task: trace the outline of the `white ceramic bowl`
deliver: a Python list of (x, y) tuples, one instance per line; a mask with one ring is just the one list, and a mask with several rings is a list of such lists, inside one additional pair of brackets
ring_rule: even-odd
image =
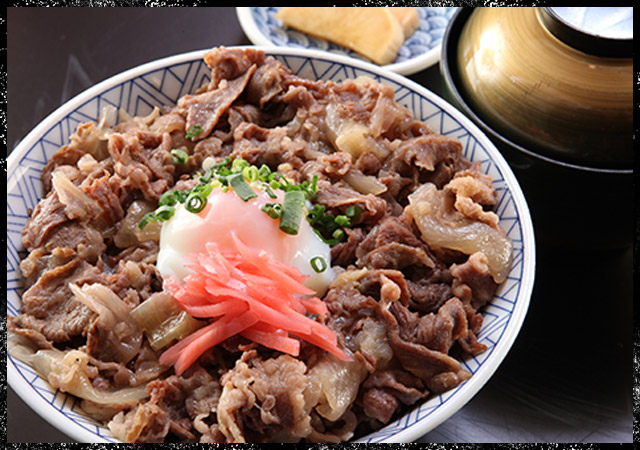
[[(307, 78), (338, 81), (366, 74), (394, 88), (396, 100), (411, 110), (415, 117), (428, 123), (435, 131), (458, 138), (462, 143), (466, 157), (473, 161), (481, 161), (483, 171), (492, 176), (499, 198), (497, 209), (501, 225), (513, 241), (515, 252), (513, 266), (506, 282), (498, 288), (495, 298), (483, 308), (484, 323), (477, 338), (489, 348), (479, 356), (466, 358), (462, 365), (474, 375), (456, 388), (416, 406), (408, 414), (376, 432), (362, 438), (358, 442), (412, 442), (451, 416), (476, 394), (496, 370), (515, 340), (526, 314), (534, 281), (535, 265), (535, 247), (532, 223), (526, 201), (511, 170), (503, 158), (485, 135), (455, 108), (426, 89), (401, 76), (373, 65), (345, 57), (309, 50), (270, 47), (263, 49), (296, 73)], [(39, 124), (11, 153), (7, 162), (7, 316), (15, 316), (19, 313), (21, 299), (20, 260), (26, 255), (21, 243), (21, 233), (29, 214), (42, 196), (40, 174), (47, 161), (68, 139), (79, 123), (97, 119), (104, 105), (113, 105), (133, 115), (147, 115), (155, 105), (174, 104), (179, 97), (191, 92), (209, 79), (210, 71), (202, 59), (204, 51), (197, 51), (163, 59), (139, 66), (100, 83), (68, 101)], [(84, 414), (72, 397), (55, 390), (28, 366), (7, 356), (8, 383), (26, 403), (54, 426), (78, 442), (115, 442), (108, 429)]]

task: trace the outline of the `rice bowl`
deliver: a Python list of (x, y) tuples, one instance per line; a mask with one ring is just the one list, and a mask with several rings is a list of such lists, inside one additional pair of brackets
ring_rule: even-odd
[[(485, 322), (478, 338), (489, 347), (484, 353), (464, 361), (465, 367), (474, 375), (459, 387), (428, 400), (400, 419), (376, 432), (360, 439), (361, 442), (406, 442), (416, 439), (450, 416), (472, 397), (489, 378), (507, 353), (524, 319), (533, 283), (535, 256), (532, 227), (526, 203), (512, 173), (502, 158), (484, 135), (452, 107), (423, 88), (399, 76), (364, 63), (310, 51), (265, 49), (266, 53), (275, 57), (298, 75), (313, 79), (330, 79), (335, 81), (367, 75), (394, 87), (396, 101), (410, 109), (416, 118), (426, 121), (435, 131), (458, 138), (463, 144), (465, 156), (472, 161), (481, 161), (484, 172), (492, 177), (500, 197), (497, 211), (502, 226), (514, 243), (514, 262), (505, 284), (501, 285), (494, 298), (484, 309)], [(34, 208), (42, 194), (39, 174), (50, 156), (65, 142), (77, 124), (89, 119), (97, 120), (103, 106), (109, 104), (127, 111), (130, 115), (143, 116), (150, 113), (154, 105), (170, 104), (207, 81), (208, 70), (202, 61), (203, 52), (194, 52), (161, 60), (138, 67), (99, 84), (65, 104), (34, 129), (10, 155), (8, 170), (8, 316), (15, 316), (19, 310), (21, 284), (17, 267), (22, 251), (20, 234), (29, 210)], [(109, 430), (87, 417), (70, 397), (55, 391), (26, 365), (8, 357), (9, 383), (27, 403), (55, 426), (80, 442), (114, 442)]]

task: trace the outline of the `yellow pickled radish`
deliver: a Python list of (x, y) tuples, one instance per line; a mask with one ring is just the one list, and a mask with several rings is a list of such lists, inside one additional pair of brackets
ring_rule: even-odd
[(388, 8), (372, 7), (284, 7), (274, 16), (285, 25), (311, 35), (330, 41), (357, 52), (378, 64), (383, 65), (391, 63), (396, 59), (398, 52), (404, 41), (404, 34), (402, 26), (396, 17)]
[(420, 19), (419, 14), (416, 7), (387, 7), (390, 11), (398, 20), (403, 29), (404, 39), (408, 39), (420, 26)]

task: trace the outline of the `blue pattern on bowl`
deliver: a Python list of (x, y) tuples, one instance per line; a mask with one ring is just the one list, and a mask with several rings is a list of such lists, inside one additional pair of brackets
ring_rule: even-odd
[[(390, 78), (371, 70), (333, 61), (329, 58), (300, 56), (279, 53), (278, 49), (266, 49), (267, 53), (275, 56), (295, 73), (306, 78), (339, 81), (366, 75), (393, 86), (396, 100), (413, 112), (415, 117), (428, 123), (432, 129), (445, 135), (454, 136), (462, 142), (465, 156), (473, 161), (481, 161), (483, 172), (493, 177), (499, 197), (497, 211), (502, 226), (514, 243), (514, 263), (508, 278), (498, 291), (496, 297), (484, 308), (484, 323), (478, 337), (480, 342), (488, 346), (487, 350), (479, 355), (465, 358), (462, 365), (473, 374), (477, 374), (493, 354), (507, 330), (518, 330), (528, 305), (530, 289), (521, 296), (523, 276), (531, 276), (532, 266), (525, 267), (525, 253), (530, 256), (534, 250), (525, 244), (523, 236), (532, 230), (523, 230), (523, 223), (529, 224), (528, 213), (517, 206), (503, 171), (506, 165), (500, 167), (493, 161), (498, 153), (470, 122), (461, 122), (458, 118), (462, 116), (452, 107), (434, 95), (427, 96), (413, 90), (414, 85), (402, 78)], [(148, 72), (97, 93), (47, 129), (25, 150), (18, 151), (9, 159), (7, 217), (7, 316), (19, 314), (22, 284), (19, 273), (19, 263), (26, 255), (21, 243), (21, 233), (30, 212), (36, 206), (42, 195), (41, 173), (49, 158), (62, 146), (69, 142), (69, 137), (80, 123), (98, 119), (103, 107), (108, 105), (123, 109), (132, 115), (147, 115), (155, 105), (175, 104), (178, 98), (193, 91), (210, 79), (210, 70), (199, 57), (191, 60)], [(75, 399), (54, 389), (27, 365), (8, 356), (6, 363), (16, 369), (20, 377), (48, 404), (79, 427), (89, 432), (95, 441), (117, 442), (110, 431), (83, 413)], [(380, 442), (397, 439), (398, 434), (418, 425), (458, 397), (465, 395), (461, 391), (475, 389), (468, 385), (473, 377), (465, 383), (414, 408), (411, 412), (380, 430), (361, 439), (357, 442)]]

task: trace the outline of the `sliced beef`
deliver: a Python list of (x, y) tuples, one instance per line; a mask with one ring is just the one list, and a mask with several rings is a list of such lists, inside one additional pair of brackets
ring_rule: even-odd
[(381, 220), (370, 232), (357, 248), (358, 265), (375, 268), (403, 269), (409, 266), (419, 265), (429, 268), (436, 265), (427, 246), (418, 238), (414, 235), (407, 219), (389, 216)]
[(434, 281), (432, 276), (427, 277), (417, 279), (417, 281), (407, 280), (407, 284), (410, 292), (411, 298), (410, 304), (413, 310), (423, 313), (429, 313), (435, 311), (454, 295), (450, 283)]
[(377, 98), (369, 119), (371, 133), (373, 137), (383, 137), (391, 141), (405, 137), (414, 121), (410, 112), (404, 107), (394, 100), (394, 92), (392, 86), (381, 85), (378, 89), (379, 94)]
[(204, 59), (208, 66), (212, 69), (211, 76), (211, 81), (208, 86), (208, 90), (213, 90), (218, 88), (222, 80), (231, 80), (236, 78), (247, 72), (254, 65), (259, 66), (263, 65), (265, 58), (264, 52), (252, 48), (247, 49), (218, 47), (205, 53)]
[(491, 177), (482, 173), (479, 162), (473, 165), (470, 169), (457, 172), (452, 179), (447, 185), (447, 189), (453, 192), (456, 196), (454, 207), (463, 214), (469, 218), (483, 222), (497, 228), (498, 217), (494, 212), (485, 210), (484, 207), (492, 207), (496, 205), (497, 201), (497, 193), (491, 184), (493, 182)]
[(360, 228), (348, 228), (344, 230), (347, 237), (346, 241), (338, 243), (331, 248), (331, 264), (346, 267), (356, 262), (356, 252), (358, 247), (365, 238), (365, 232)]
[(394, 354), (404, 369), (423, 380), (429, 389), (435, 393), (441, 393), (458, 385), (463, 381), (470, 377), (470, 373), (461, 366), (460, 362), (447, 354), (429, 349), (426, 346), (404, 340), (399, 337), (397, 325), (394, 325), (395, 320), (388, 315), (384, 315), (387, 321), (390, 330), (389, 341)]
[(337, 152), (326, 155), (321, 155), (317, 160), (322, 168), (322, 172), (327, 176), (333, 179), (339, 179), (349, 172), (351, 165), (351, 157), (349, 154), (342, 152)]
[(168, 180), (156, 177), (153, 172), (146, 163), (149, 161), (148, 152), (144, 147), (138, 136), (126, 135), (116, 133), (109, 137), (108, 146), (110, 154), (115, 163), (114, 167), (115, 173), (123, 180), (122, 187), (131, 192), (137, 191), (141, 192), (146, 200), (156, 203), (161, 195), (166, 191), (170, 184)]
[(390, 306), (389, 310), (394, 316), (398, 323), (399, 329), (399, 336), (404, 340), (419, 343), (430, 349), (445, 353), (448, 353), (454, 342), (461, 337), (465, 337), (468, 332), (467, 319), (464, 308), (458, 299), (452, 298), (441, 307), (438, 312), (425, 315), (421, 317), (396, 302)]
[(442, 336), (447, 337), (446, 331), (462, 333), (463, 327), (459, 323), (459, 315), (448, 321), (444, 336), (438, 333), (442, 332), (438, 328), (432, 329), (425, 329), (416, 335), (416, 323), (420, 324), (420, 320), (410, 320), (416, 318), (397, 299), (398, 292), (388, 288), (386, 289), (381, 288), (381, 298), (377, 311), (385, 322), (387, 326), (389, 343), (396, 358), (404, 369), (421, 379), (431, 392), (440, 393), (456, 386), (469, 377), (470, 373), (462, 367), (458, 360), (441, 351), (429, 348), (423, 341), (432, 343), (441, 342)]
[(454, 343), (460, 344), (464, 351), (470, 354), (478, 354), (486, 348), (478, 342), (476, 336), (482, 324), (482, 316), (467, 304), (463, 303), (457, 297), (453, 297), (447, 301), (435, 312), (420, 316), (419, 314), (410, 312), (406, 307), (398, 303), (393, 303), (389, 309), (395, 317), (399, 326), (400, 337), (406, 341), (416, 342), (434, 350), (445, 353), (449, 352)]
[(42, 178), (45, 192), (48, 193), (51, 188), (51, 175), (55, 169), (63, 165), (75, 166), (82, 157), (88, 154), (98, 161), (102, 161), (109, 156), (107, 149), (105, 133), (105, 129), (92, 122), (88, 122), (79, 125), (74, 134), (70, 137), (71, 143), (63, 147), (50, 158), (43, 171)]
[(415, 166), (430, 172), (434, 171), (438, 163), (445, 160), (455, 163), (461, 156), (462, 146), (458, 140), (435, 133), (430, 133), (406, 140), (399, 145), (394, 154), (392, 160), (397, 164), (401, 162), (409, 166)]
[(452, 284), (454, 279), (448, 267), (439, 257), (434, 255), (433, 259), (435, 266), (430, 268), (415, 266), (406, 268), (403, 272), (405, 276), (410, 293), (411, 299), (408, 306), (413, 310), (422, 313), (436, 312), (438, 308), (444, 304), (449, 299), (454, 296), (452, 289)]
[(339, 288), (333, 288), (329, 290), (323, 299), (331, 313), (327, 319), (327, 325), (335, 331), (338, 335), (340, 340), (353, 351), (357, 350), (349, 337), (354, 335), (360, 327), (362, 320), (370, 317), (374, 317), (376, 312), (376, 303), (374, 299), (362, 293), (352, 285), (347, 285)]
[(393, 393), (393, 395), (405, 405), (410, 405), (425, 397), (428, 393), (420, 379), (405, 371), (394, 369), (388, 369), (375, 372), (368, 377), (363, 384), (363, 388), (382, 388)]
[(105, 276), (108, 286), (126, 303), (132, 307), (136, 307), (140, 302), (149, 298), (155, 292), (162, 290), (161, 276), (155, 265), (149, 262), (126, 259), (120, 259), (116, 267), (114, 272)]
[(108, 424), (111, 432), (114, 436), (124, 442), (132, 443), (136, 442), (143, 443), (163, 443), (168, 435), (171, 423), (166, 413), (157, 405), (149, 402), (136, 405), (131, 411), (118, 413)]
[(431, 182), (440, 188), (449, 181), (457, 171), (467, 168), (469, 165), (463, 157), (461, 144), (457, 139), (430, 132), (400, 141), (394, 141), (394, 151), (382, 168), (391, 173), (396, 173), (411, 180), (415, 186), (419, 183)]
[(259, 166), (263, 164), (276, 168), (281, 164), (287, 162), (292, 168), (299, 168), (304, 163), (300, 156), (305, 146), (293, 141), (288, 137), (286, 128), (280, 127), (269, 129), (262, 127), (253, 123), (243, 122), (233, 130), (234, 141), (233, 146), (233, 151), (230, 156), (233, 159), (239, 157), (246, 160), (252, 164)]
[(122, 182), (123, 180), (117, 175), (112, 176), (107, 173), (102, 176), (90, 179), (83, 183), (83, 187), (86, 193), (100, 206), (103, 220), (110, 226), (114, 225), (124, 217), (124, 210), (123, 206), (127, 198)]
[(41, 247), (46, 240), (53, 229), (69, 220), (65, 213), (65, 205), (60, 201), (56, 192), (50, 192), (36, 207), (27, 221), (22, 232), (22, 243), (29, 252), (36, 248)]
[(172, 109), (166, 113), (158, 116), (153, 121), (149, 126), (149, 132), (160, 134), (168, 133), (171, 135), (177, 132), (182, 132), (186, 129), (184, 117), (174, 109)]
[(283, 90), (281, 73), (282, 71), (281, 66), (272, 58), (267, 58), (264, 64), (259, 66), (251, 78), (246, 88), (246, 93), (247, 101), (262, 108)]
[(337, 211), (343, 213), (346, 208), (353, 205), (359, 206), (361, 210), (361, 223), (370, 224), (376, 223), (387, 214), (387, 204), (383, 199), (371, 194), (361, 194), (349, 186), (339, 183), (332, 184), (326, 181), (322, 180), (318, 182), (318, 195), (317, 202)]
[(106, 390), (130, 386), (141, 386), (157, 378), (162, 374), (167, 372), (167, 368), (158, 363), (158, 355), (145, 340), (134, 360), (125, 365), (119, 362), (109, 361), (103, 361), (90, 356), (91, 364), (98, 368), (99, 372), (98, 376), (91, 381), (95, 386), (99, 386)]
[(42, 247), (50, 254), (57, 249), (72, 249), (81, 258), (95, 265), (106, 248), (102, 234), (97, 230), (84, 223), (74, 221), (61, 226), (55, 227), (49, 235), (47, 240)]
[(451, 274), (454, 278), (452, 286), (455, 295), (467, 302), (476, 310), (482, 307), (494, 297), (498, 285), (495, 282), (489, 270), (487, 258), (482, 252), (478, 252), (471, 255), (465, 263), (452, 265), (450, 270)]
[(185, 410), (189, 416), (198, 420), (202, 420), (214, 415), (222, 391), (222, 387), (217, 376), (214, 376), (201, 367), (197, 367), (184, 374), (180, 377), (183, 389), (187, 394), (184, 404)]
[(178, 108), (184, 111), (186, 118), (186, 129), (189, 134), (193, 136), (190, 140), (195, 141), (207, 138), (211, 133), (222, 115), (240, 95), (243, 92), (257, 66), (252, 65), (243, 75), (229, 81), (224, 80), (218, 85), (217, 89), (194, 95), (187, 95), (181, 98), (178, 102)]
[(193, 440), (196, 436), (190, 431), (191, 425), (185, 410), (185, 401), (187, 394), (184, 390), (180, 379), (175, 376), (171, 376), (164, 380), (155, 380), (148, 383), (146, 388), (151, 398), (146, 402), (138, 405), (132, 410), (126, 413), (119, 413), (109, 424), (111, 431), (125, 442), (152, 443), (164, 443), (170, 434), (175, 436), (180, 441)]
[(28, 328), (38, 331), (47, 339), (55, 343), (67, 343), (78, 337), (85, 336), (94, 313), (75, 299), (68, 286), (69, 282), (81, 285), (88, 283), (98, 283), (102, 281), (102, 271), (83, 260), (76, 258), (67, 263), (44, 272), (37, 282), (25, 291), (22, 298), (22, 314), (12, 319), (13, 327), (18, 328)]
[(69, 220), (80, 220), (86, 222), (91, 221), (95, 221), (102, 212), (100, 205), (79, 187), (74, 184), (65, 174), (60, 168), (52, 173), (52, 186), (57, 195), (60, 202), (65, 205), (65, 213)]
[(151, 263), (155, 263), (157, 259), (157, 255), (159, 250), (159, 246), (158, 242), (148, 240), (138, 244), (138, 245), (128, 247), (115, 255), (107, 258), (106, 260), (109, 267), (115, 267), (123, 260), (127, 261)]
[(398, 399), (389, 391), (376, 387), (371, 387), (366, 389), (362, 395), (362, 401), (364, 413), (369, 417), (376, 419), (383, 424), (387, 424), (400, 405)]
[(304, 394), (308, 386), (306, 371), (306, 364), (285, 354), (275, 359), (262, 360), (254, 351), (245, 352), (234, 368), (223, 376), (221, 380), (223, 388), (218, 405), (217, 412), (220, 429), (230, 443), (257, 442), (266, 442), (270, 440), (277, 442), (295, 442), (309, 435), (311, 431), (309, 411), (306, 407)]
[(66, 247), (56, 248), (50, 252), (42, 246), (31, 252), (28, 257), (21, 262), (20, 267), (20, 271), (25, 280), (27, 286), (32, 286), (45, 272), (68, 263), (78, 256), (78, 252), (71, 248)]
[(350, 282), (340, 286), (331, 288), (325, 296), (324, 300), (331, 314), (327, 316), (326, 322), (328, 327), (332, 329), (337, 333), (339, 342), (353, 352), (355, 358), (367, 371), (372, 372), (387, 365), (392, 358), (392, 352), (387, 342), (386, 331), (386, 326), (376, 312), (378, 307), (376, 300), (357, 289), (365, 280), (360, 276), (356, 281)]
[(353, 165), (353, 167), (361, 172), (366, 175), (376, 175), (379, 171), (381, 167), (381, 161), (376, 155), (371, 152), (364, 152), (358, 157)]
[(362, 385), (362, 395), (360, 401), (363, 406), (364, 413), (368, 416), (373, 418), (384, 424), (388, 423), (393, 416), (400, 408), (401, 404), (408, 405), (412, 405), (427, 396), (429, 392), (424, 386), (421, 380), (408, 372), (396, 369), (389, 369), (387, 370), (377, 371), (369, 376)]
[(358, 282), (358, 290), (364, 294), (374, 298), (378, 301), (385, 299), (395, 302), (399, 300), (403, 304), (409, 303), (411, 299), (409, 288), (403, 273), (394, 269), (377, 269), (367, 271)]

